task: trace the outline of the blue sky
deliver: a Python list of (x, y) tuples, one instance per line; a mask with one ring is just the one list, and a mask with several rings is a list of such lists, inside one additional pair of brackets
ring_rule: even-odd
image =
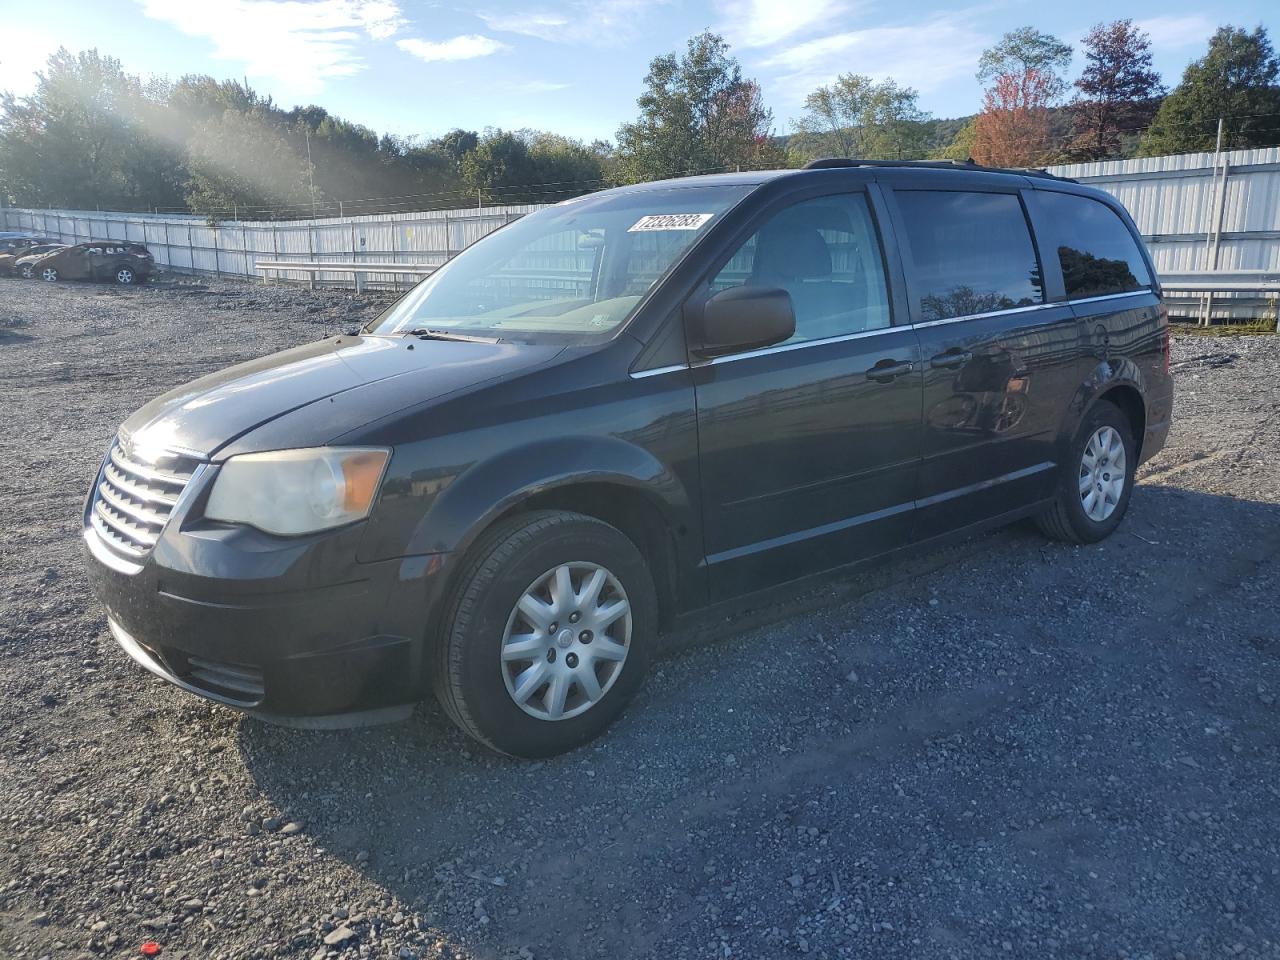
[(1006, 30), (1027, 23), (1074, 43), (1094, 22), (1131, 16), (1151, 33), (1156, 66), (1172, 87), (1186, 64), (1202, 54), (1210, 34), (1218, 24), (1266, 25), (1275, 39), (1271, 3), (1225, 0), (1212, 6), (1175, 0), (1136, 0), (1122, 5), (1098, 0), (1052, 3), (985, 2), (968, 6), (904, 0), (892, 4), (859, 0), (671, 0), (547, 0), (529, 5), (501, 0), (476, 0), (475, 5), (417, 0), (88, 0), (0, 0), (0, 88), (26, 93), (46, 56), (61, 44), (73, 50), (95, 47), (120, 58), (131, 72), (176, 77), (189, 72), (244, 78), (284, 106), (311, 102), (382, 132), (431, 136), (455, 127), (536, 127), (587, 139), (612, 137), (620, 123), (632, 118), (650, 58), (681, 47), (688, 37), (708, 27), (727, 36), (748, 75), (759, 79), (778, 132), (789, 132), (806, 93), (844, 71), (888, 77), (919, 89), (921, 106), (940, 117), (976, 112), (981, 95), (973, 74), (979, 54)]

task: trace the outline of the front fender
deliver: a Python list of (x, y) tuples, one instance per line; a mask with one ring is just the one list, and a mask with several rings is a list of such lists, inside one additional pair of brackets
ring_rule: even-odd
[(416, 470), (412, 453), (396, 453), (409, 461), (392, 467), (397, 475), (389, 479), (361, 551), (363, 559), (383, 559), (389, 556), (463, 552), (492, 521), (526, 498), (577, 483), (610, 484), (643, 494), (671, 524), (692, 527), (693, 506), (684, 482), (648, 450), (618, 437), (568, 435), (544, 438), (504, 449), (492, 456), (458, 468)]

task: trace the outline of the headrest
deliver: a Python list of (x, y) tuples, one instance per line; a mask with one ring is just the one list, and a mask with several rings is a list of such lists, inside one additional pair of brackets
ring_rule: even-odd
[(783, 280), (797, 280), (829, 277), (832, 270), (831, 256), (826, 243), (817, 229), (809, 225), (783, 221), (775, 221), (764, 228), (759, 235), (753, 268), (754, 278), (775, 278)]

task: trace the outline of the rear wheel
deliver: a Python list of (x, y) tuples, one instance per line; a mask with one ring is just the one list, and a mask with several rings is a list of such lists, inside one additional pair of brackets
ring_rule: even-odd
[(25, 279), (32, 279), (34, 276), (34, 267), (29, 264), (24, 264), (19, 267), (19, 275)]
[(436, 694), (450, 717), (468, 734), (496, 750), (519, 757), (544, 757), (570, 750), (600, 735), (617, 717), (643, 682), (656, 632), (656, 597), (650, 573), (637, 547), (618, 530), (594, 518), (567, 512), (526, 513), (503, 523), (477, 545), (452, 602), (435, 674)]
[(48, 282), (57, 282), (60, 278), (58, 270), (52, 267), (46, 267), (41, 269), (39, 275), (42, 280)]
[(1136, 451), (1129, 419), (1119, 408), (1107, 401), (1099, 401), (1088, 412), (1072, 444), (1071, 452), (1061, 470), (1055, 502), (1037, 518), (1041, 531), (1055, 539), (1076, 543), (1094, 543), (1111, 534), (1121, 521), (1129, 503), (1136, 466)]

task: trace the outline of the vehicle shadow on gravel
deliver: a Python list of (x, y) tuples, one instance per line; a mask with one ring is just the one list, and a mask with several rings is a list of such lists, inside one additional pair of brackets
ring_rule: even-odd
[[(1274, 837), (1280, 825), (1272, 790), (1280, 755), (1273, 695), (1280, 686), (1280, 641), (1263, 623), (1274, 622), (1276, 601), (1258, 574), (1280, 554), (1280, 505), (1201, 493), (1147, 481), (1117, 534), (1100, 546), (1080, 548), (1048, 543), (1024, 525), (773, 598), (754, 612), (677, 637), (626, 716), (598, 744), (535, 764), (496, 757), (466, 741), (431, 702), (399, 726), (334, 733), (301, 732), (243, 721), (238, 744), (246, 767), (262, 793), (324, 850), (375, 884), (445, 941), (481, 957), (559, 957), (684, 955), (775, 955), (858, 946), (858, 955), (927, 956), (1002, 949), (1028, 955), (1093, 953), (1098, 939), (1131, 949), (1243, 942), (1279, 935), (1274, 843), (1237, 846), (1228, 869), (1207, 853), (1232, 836)], [(996, 936), (987, 917), (1012, 914)]]

